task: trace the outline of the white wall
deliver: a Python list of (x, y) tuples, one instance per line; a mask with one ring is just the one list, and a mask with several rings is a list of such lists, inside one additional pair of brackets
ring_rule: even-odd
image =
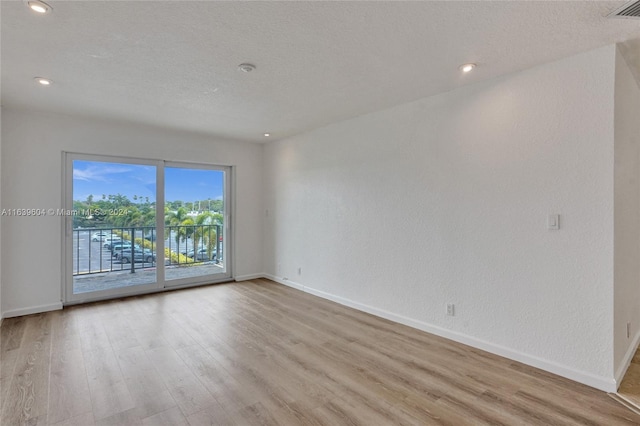
[[(2, 300), (3, 287), (2, 284), (2, 260), (1, 240), (2, 232), (1, 219), (0, 222), (0, 325), (4, 316), (4, 310)], [(2, 201), (2, 186), (1, 184), (2, 180), (1, 175), (2, 153), (2, 134), (1, 130), (2, 124), (2, 108), (0, 108), (0, 211), (1, 213), (3, 204)]]
[[(2, 126), (2, 109), (0, 106), (0, 212), (2, 208), (2, 201), (1, 178), (1, 174), (2, 152), (2, 134), (1, 130)], [(2, 262), (1, 243), (0, 246), (0, 325), (4, 316), (4, 312), (2, 300), (2, 295), (3, 291), (2, 286), (2, 276), (1, 272), (2, 266)], [(1, 240), (1, 230), (2, 228), (0, 219), (0, 242)], [(2, 8), (0, 8), (0, 20), (1, 18), (1, 12)], [(1, 31), (0, 33), (0, 46), (1, 44)], [(1, 91), (1, 83), (0, 85), (0, 93)]]
[[(62, 208), (62, 151), (209, 163), (235, 166), (236, 203), (235, 220), (235, 277), (262, 273), (262, 196), (261, 192), (262, 166), (262, 145), (230, 141), (218, 141), (205, 136), (137, 125), (44, 113), (26, 112), (4, 108), (2, 112), (2, 164), (1, 168), (2, 204), (3, 208)], [(3, 300), (5, 316), (55, 308), (61, 302), (61, 217), (2, 217), (2, 270)]]
[[(611, 337), (613, 333), (613, 89), (616, 47), (610, 46), (490, 81), (328, 126), (265, 147), (265, 270), (272, 277), (317, 294), (534, 365), (603, 389), (615, 390)], [(547, 231), (547, 215), (561, 213), (561, 230)], [(455, 303), (456, 316), (445, 316), (445, 303)]]
[[(632, 357), (640, 339), (640, 164), (640, 88), (622, 54), (617, 50), (616, 59), (615, 88), (615, 182), (614, 269), (614, 368), (617, 380), (621, 379)], [(630, 323), (630, 334), (627, 338), (627, 323)]]

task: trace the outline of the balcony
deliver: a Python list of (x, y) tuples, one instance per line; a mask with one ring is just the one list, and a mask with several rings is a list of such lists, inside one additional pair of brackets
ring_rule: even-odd
[(202, 275), (214, 274), (223, 270), (223, 225), (208, 225), (166, 226), (163, 238), (165, 247), (163, 256), (157, 254), (156, 243), (158, 236), (155, 227), (79, 228), (73, 230), (73, 266), (74, 294), (90, 292), (150, 283), (156, 281), (156, 268), (158, 260), (164, 262), (166, 278), (172, 280)]

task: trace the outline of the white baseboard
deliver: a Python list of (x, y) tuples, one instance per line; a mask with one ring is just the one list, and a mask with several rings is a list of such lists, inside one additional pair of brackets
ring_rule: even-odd
[(234, 278), (236, 282), (262, 278), (266, 277), (264, 273), (258, 273), (256, 274), (250, 274), (237, 276)]
[(264, 274), (263, 277), (284, 285), (290, 287), (303, 291), (308, 292), (310, 292), (308, 287), (305, 287), (304, 285), (291, 281), (286, 278), (282, 278), (274, 276), (270, 274)]
[(616, 388), (613, 392), (617, 391), (618, 386), (619, 387), (626, 372), (629, 367), (634, 355), (637, 350), (640, 343), (640, 329), (634, 337), (631, 344), (626, 352), (622, 363), (616, 371), (615, 376)]
[(57, 303), (30, 307), (20, 309), (4, 312), (4, 318), (8, 318), (27, 315), (45, 312), (62, 309), (63, 307), (62, 302)]
[(523, 363), (595, 388), (607, 392), (617, 392), (617, 383), (615, 379), (597, 375), (579, 370), (506, 347), (489, 342), (455, 331), (450, 330), (428, 323), (410, 318), (335, 295), (308, 287), (298, 283), (265, 273), (264, 277), (287, 286), (298, 289), (303, 291), (367, 313), (436, 335), (461, 343), (507, 358)]

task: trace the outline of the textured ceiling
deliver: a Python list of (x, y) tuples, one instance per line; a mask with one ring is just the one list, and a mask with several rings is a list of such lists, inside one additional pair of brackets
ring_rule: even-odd
[[(521, 2), (399, 2), (342, 2), (48, 1), (54, 10), (45, 16), (32, 13), (22, 1), (1, 1), (1, 39), (2, 105), (114, 118), (201, 132), (226, 138), (263, 142), (263, 132), (270, 132), (274, 140), (337, 121), (445, 91), (616, 42), (640, 38), (640, 20), (606, 19), (605, 15), (625, 1)], [(472, 74), (462, 76), (457, 66), (470, 61), (480, 64)], [(53, 79), (53, 85), (44, 89), (33, 82), (35, 75)], [(258, 68), (250, 73), (238, 72), (237, 65), (244, 62), (254, 63)]]

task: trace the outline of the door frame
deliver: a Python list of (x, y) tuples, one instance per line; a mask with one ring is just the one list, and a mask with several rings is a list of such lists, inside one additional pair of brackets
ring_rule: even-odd
[(231, 281), (233, 277), (234, 253), (235, 240), (232, 226), (234, 206), (234, 167), (201, 163), (169, 161), (158, 159), (128, 157), (70, 152), (62, 152), (63, 168), (62, 205), (65, 210), (73, 211), (73, 160), (120, 163), (125, 164), (154, 166), (156, 170), (156, 235), (164, 235), (164, 202), (165, 190), (164, 171), (165, 167), (174, 167), (197, 168), (209, 170), (219, 170), (224, 172), (223, 193), (224, 200), (223, 247), (225, 273), (201, 276), (167, 281), (165, 275), (164, 252), (165, 239), (156, 238), (156, 258), (161, 252), (163, 261), (156, 261), (156, 281), (152, 283), (122, 287), (94, 292), (77, 294), (73, 294), (73, 216), (62, 216), (61, 236), (62, 262), (62, 305), (70, 305), (163, 291)]
[[(164, 187), (164, 171), (165, 167), (186, 168), (208, 170), (220, 171), (224, 172), (223, 191), (224, 208), (223, 217), (223, 241), (222, 248), (225, 270), (223, 274), (204, 275), (195, 277), (167, 280), (163, 264), (163, 272), (164, 288), (171, 289), (187, 286), (202, 285), (214, 282), (228, 281), (232, 278), (231, 268), (233, 256), (231, 248), (228, 251), (229, 244), (226, 239), (232, 241), (230, 233), (232, 228), (230, 227), (232, 206), (231, 185), (232, 180), (231, 175), (232, 168), (229, 166), (221, 166), (198, 163), (171, 161), (163, 161), (163, 189)], [(163, 207), (164, 205), (164, 190), (163, 192)], [(164, 220), (162, 224), (164, 228)]]

